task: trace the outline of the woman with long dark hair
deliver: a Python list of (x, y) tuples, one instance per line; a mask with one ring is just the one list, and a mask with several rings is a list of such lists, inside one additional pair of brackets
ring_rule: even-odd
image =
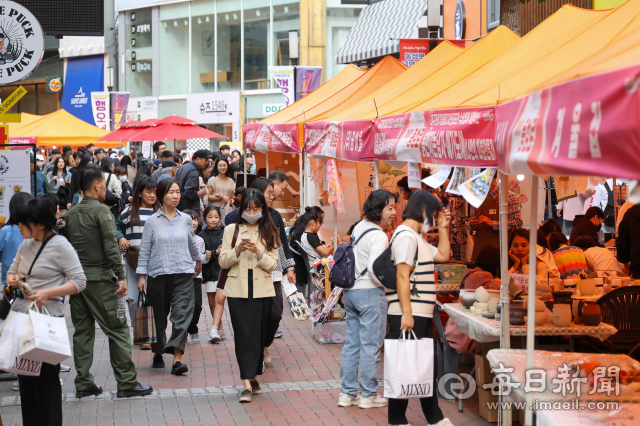
[(16, 215), (19, 208), (33, 198), (30, 193), (22, 192), (18, 192), (12, 196), (9, 205), (9, 219), (0, 230), (0, 254), (2, 262), (2, 274), (1, 276), (2, 284), (6, 284), (6, 279), (7, 273), (13, 261), (19, 247), (23, 240), (18, 225), (18, 218)]
[(275, 295), (271, 273), (276, 268), (279, 242), (277, 229), (272, 220), (268, 210), (267, 203), (262, 193), (255, 189), (248, 189), (242, 199), (238, 224), (229, 225), (225, 229), (219, 263), (221, 268), (229, 269), (224, 292), (227, 299), (234, 335), (236, 357), (239, 365), (244, 387), (240, 397), (240, 402), (251, 402), (253, 394), (262, 394), (257, 376), (262, 374), (262, 367), (272, 300)]
[(67, 171), (66, 167), (67, 165), (63, 157), (58, 157), (54, 163), (54, 167), (46, 176), (52, 193), (57, 195), (59, 199), (58, 203), (61, 213), (65, 212), (67, 208), (67, 203), (72, 174)]
[(79, 163), (76, 161), (76, 167), (74, 171), (72, 171), (71, 181), (69, 191), (69, 197), (67, 207), (69, 209), (80, 201), (80, 179), (82, 171), (86, 168), (88, 164), (92, 162), (92, 156), (88, 154), (84, 154), (80, 159)]
[(209, 194), (208, 199), (209, 205), (221, 207), (233, 200), (233, 192), (235, 189), (235, 183), (233, 179), (233, 174), (230, 170), (228, 160), (223, 156), (216, 159), (216, 160), (207, 184)]
[[(163, 353), (174, 354), (174, 359), (171, 374), (182, 375), (188, 371), (188, 367), (181, 363), (187, 338), (187, 331), (194, 312), (194, 289), (193, 282), (194, 276), (200, 273), (203, 260), (196, 241), (191, 217), (177, 209), (180, 198), (180, 187), (174, 179), (164, 179), (158, 184), (156, 193), (162, 207), (148, 218), (144, 227), (136, 271), (138, 275), (138, 291), (146, 291), (148, 303), (153, 306), (157, 333), (157, 342), (151, 345), (154, 355), (153, 368), (164, 368)], [(169, 311), (171, 312), (172, 334), (167, 343), (165, 333)]]
[[(508, 237), (509, 257), (509, 273), (524, 274), (529, 274), (529, 240), (530, 230), (522, 228), (517, 228), (512, 230)], [(536, 274), (540, 283), (548, 283), (548, 278), (560, 278), (560, 272), (550, 250), (538, 244), (536, 247)], [(547, 242), (542, 234), (540, 243), (546, 246)]]
[[(128, 298), (135, 302), (129, 305), (129, 310), (131, 325), (133, 326), (135, 315), (134, 315), (139, 292), (138, 289), (138, 274), (135, 272), (137, 265), (130, 263), (130, 258), (133, 262), (139, 250), (144, 230), (144, 226), (148, 218), (157, 211), (160, 206), (156, 196), (156, 183), (151, 179), (147, 179), (140, 182), (130, 204), (123, 210), (116, 223), (117, 238), (120, 249), (124, 252), (129, 252), (125, 259), (128, 294)], [(150, 346), (141, 348), (150, 350)]]

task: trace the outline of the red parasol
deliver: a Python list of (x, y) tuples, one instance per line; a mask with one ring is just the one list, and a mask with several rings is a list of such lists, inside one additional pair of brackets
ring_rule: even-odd
[(98, 141), (109, 141), (130, 142), (134, 138), (136, 134), (146, 129), (155, 125), (158, 120), (154, 119), (149, 119), (144, 121), (140, 121), (136, 120), (124, 123), (119, 129), (108, 134), (97, 140)]
[(228, 139), (224, 136), (204, 128), (190, 124), (160, 124), (156, 126), (151, 127), (137, 133), (131, 141), (142, 141), (183, 140), (190, 139), (203, 138), (207, 139), (212, 138), (221, 138)]

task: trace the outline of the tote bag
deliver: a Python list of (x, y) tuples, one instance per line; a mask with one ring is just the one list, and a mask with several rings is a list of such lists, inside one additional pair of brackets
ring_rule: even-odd
[(0, 370), (26, 376), (39, 376), (42, 364), (42, 362), (32, 361), (20, 358), (19, 351), (19, 333), (26, 324), (29, 319), (29, 315), (15, 311), (11, 311), (3, 323), (3, 328), (0, 334)]
[(434, 391), (434, 340), (430, 338), (417, 339), (413, 332), (414, 340), (406, 339), (404, 330), (400, 339), (385, 339), (384, 344), (384, 397), (398, 399), (421, 398), (432, 396)]
[(43, 309), (44, 313), (40, 313), (34, 310), (28, 310), (28, 317), (19, 335), (19, 352), (20, 358), (38, 362), (45, 362), (52, 365), (58, 364), (72, 355), (70, 345), (67, 327), (64, 317), (55, 317), (49, 316), (47, 310)]
[(149, 306), (146, 300), (146, 295), (144, 292), (140, 292), (138, 298), (137, 306), (135, 310), (134, 335), (134, 344), (149, 344), (157, 342), (154, 313), (152, 306)]

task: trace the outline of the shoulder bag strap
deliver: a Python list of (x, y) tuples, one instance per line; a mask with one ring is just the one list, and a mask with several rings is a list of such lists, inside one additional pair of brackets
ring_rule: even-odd
[(35, 263), (48, 242), (57, 234), (53, 233), (51, 235), (44, 240), (32, 263), (27, 275), (27, 278), (30, 277), (33, 268), (35, 264)]
[(240, 225), (236, 224), (236, 228), (235, 228), (232, 240), (231, 247), (234, 248), (235, 248), (236, 242), (237, 242), (237, 238), (239, 233), (239, 226)]

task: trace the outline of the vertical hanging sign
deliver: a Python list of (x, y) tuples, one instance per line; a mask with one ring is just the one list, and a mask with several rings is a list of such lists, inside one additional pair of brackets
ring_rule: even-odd
[(270, 66), (268, 69), (271, 76), (279, 86), (283, 94), (286, 106), (288, 106), (294, 102), (295, 102), (294, 96), (295, 92), (294, 87), (294, 66)]

